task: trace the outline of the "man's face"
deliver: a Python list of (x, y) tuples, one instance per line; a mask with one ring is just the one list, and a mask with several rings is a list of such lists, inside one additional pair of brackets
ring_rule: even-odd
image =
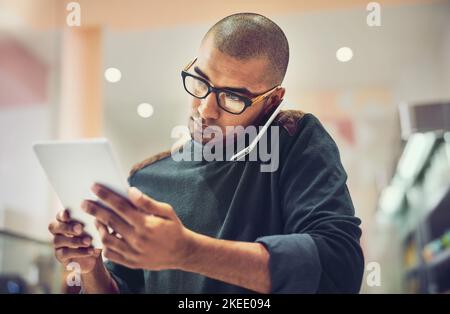
[[(266, 80), (269, 64), (266, 57), (249, 59), (244, 61), (236, 59), (221, 52), (213, 46), (213, 40), (207, 39), (203, 43), (199, 50), (198, 59), (190, 69), (189, 72), (204, 78), (217, 88), (239, 88), (243, 90), (240, 94), (251, 98), (245, 91), (246, 90), (252, 94), (258, 95), (263, 93), (273, 87)], [(198, 139), (203, 129), (209, 126), (217, 126), (222, 130), (222, 134), (225, 136), (226, 127), (233, 126), (241, 126), (245, 128), (255, 122), (270, 103), (264, 99), (258, 102), (253, 104), (242, 113), (238, 115), (232, 114), (223, 110), (218, 106), (215, 93), (211, 92), (205, 99), (199, 99), (191, 96), (191, 115), (189, 123), (192, 138)], [(203, 135), (203, 143), (207, 142), (211, 139)]]

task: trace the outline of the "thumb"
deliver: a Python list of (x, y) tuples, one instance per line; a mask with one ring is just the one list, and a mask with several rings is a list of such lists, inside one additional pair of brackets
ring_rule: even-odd
[(173, 218), (173, 213), (174, 213), (172, 208), (169, 204), (157, 201), (141, 192), (140, 190), (135, 187), (130, 187), (128, 190), (128, 196), (133, 205), (149, 214), (151, 214), (165, 218)]

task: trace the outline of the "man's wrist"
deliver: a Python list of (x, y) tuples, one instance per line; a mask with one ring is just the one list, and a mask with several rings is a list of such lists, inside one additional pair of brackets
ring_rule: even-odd
[(203, 239), (202, 238), (206, 236), (204, 236), (187, 229), (187, 233), (186, 238), (184, 252), (178, 262), (176, 268), (180, 270), (187, 271), (192, 271), (194, 265), (198, 259), (202, 244)]
[(117, 285), (113, 278), (109, 272), (106, 268), (101, 257), (99, 257), (96, 262), (94, 268), (89, 272), (81, 275), (82, 287), (82, 291), (85, 293), (110, 293), (119, 292)]
[(99, 256), (96, 260), (96, 262), (94, 266), (91, 271), (87, 272), (83, 272), (81, 276), (82, 278), (84, 277), (88, 278), (95, 277), (95, 274), (100, 272), (104, 267), (103, 260), (101, 256)]

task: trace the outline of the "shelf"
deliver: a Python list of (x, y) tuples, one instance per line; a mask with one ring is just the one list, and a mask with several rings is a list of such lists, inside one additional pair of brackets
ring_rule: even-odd
[[(412, 211), (411, 208), (408, 213), (401, 217), (403, 220), (403, 225), (400, 229), (400, 238), (403, 243), (407, 241), (422, 225), (430, 225), (433, 229), (437, 226), (445, 229), (445, 225), (450, 226), (450, 184), (448, 187), (440, 191), (434, 203), (423, 205), (427, 208), (421, 212), (416, 210)], [(441, 232), (445, 232), (447, 230), (438, 230)]]
[(440, 253), (430, 261), (426, 263), (427, 266), (432, 268), (436, 268), (445, 264), (450, 263), (450, 248), (447, 248), (446, 250)]
[(427, 224), (430, 231), (430, 235), (432, 239), (428, 239), (433, 241), (433, 238), (437, 237), (447, 231), (450, 227), (450, 188), (448, 188), (442, 197), (432, 209), (430, 209), (426, 216), (425, 223)]
[(420, 274), (420, 272), (424, 269), (422, 265), (417, 265), (413, 267), (411, 267), (405, 271), (405, 277), (408, 278), (414, 277)]
[(450, 185), (440, 196), (438, 201), (428, 210), (427, 211), (426, 217), (429, 218), (434, 215), (439, 214), (441, 214), (438, 212), (446, 208), (446, 204), (448, 209), (450, 206)]

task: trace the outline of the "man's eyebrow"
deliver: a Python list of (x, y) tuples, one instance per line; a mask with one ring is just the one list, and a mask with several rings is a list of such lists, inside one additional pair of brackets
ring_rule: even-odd
[(207, 80), (210, 80), (208, 76), (202, 71), (200, 70), (198, 66), (195, 66), (194, 69), (195, 72)]
[[(246, 88), (234, 87), (223, 87), (220, 89), (225, 89), (231, 91), (242, 94), (245, 94), (253, 97), (255, 95)], [(195, 72), (202, 77), (207, 80), (210, 81), (209, 77), (202, 71), (200, 69), (198, 66), (195, 66), (194, 69)]]

